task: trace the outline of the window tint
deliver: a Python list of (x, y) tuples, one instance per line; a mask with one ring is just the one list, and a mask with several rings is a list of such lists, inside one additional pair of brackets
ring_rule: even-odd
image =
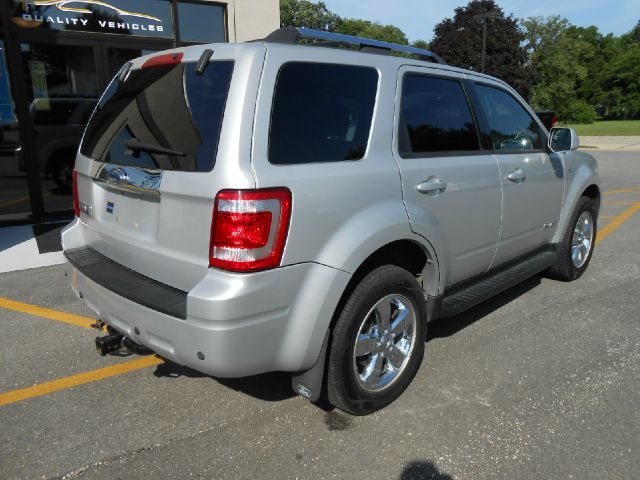
[[(152, 169), (196, 171), (210, 171), (214, 165), (218, 142), (233, 66), (232, 61), (212, 61), (202, 75), (195, 73), (196, 63), (158, 66), (142, 70), (138, 69), (132, 71), (124, 82), (115, 79), (104, 94), (87, 128), (81, 150), (83, 154), (100, 161)], [(129, 147), (131, 142), (144, 144), (172, 151), (167, 153), (154, 151), (148, 147), (133, 150)]]
[(377, 87), (378, 75), (375, 69), (363, 67), (341, 65), (294, 62), (283, 66), (279, 74), (273, 101), (269, 146), (269, 161), (274, 164), (297, 164), (361, 159), (365, 153), (370, 131)]
[(510, 94), (500, 89), (483, 85), (476, 85), (478, 94), (488, 121), (494, 150), (535, 150), (543, 148), (543, 138), (537, 123), (517, 100)]
[(176, 5), (178, 10), (179, 30), (180, 40), (184, 42), (200, 42), (207, 43), (226, 42), (225, 19), (225, 7), (220, 5), (202, 4), (186, 3), (180, 2)]
[(407, 75), (404, 80), (399, 138), (399, 152), (404, 155), (419, 154), (431, 152), (479, 150), (479, 141), (473, 117), (460, 81), (414, 75)]

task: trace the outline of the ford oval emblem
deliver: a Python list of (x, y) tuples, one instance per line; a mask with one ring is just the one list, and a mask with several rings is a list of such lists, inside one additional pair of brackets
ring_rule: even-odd
[(117, 168), (112, 170), (108, 173), (107, 178), (110, 183), (117, 184), (128, 182), (129, 178), (126, 170), (122, 168)]
[(309, 398), (311, 397), (311, 393), (310, 389), (305, 386), (301, 384), (299, 384), (296, 389), (299, 394), (307, 398)]

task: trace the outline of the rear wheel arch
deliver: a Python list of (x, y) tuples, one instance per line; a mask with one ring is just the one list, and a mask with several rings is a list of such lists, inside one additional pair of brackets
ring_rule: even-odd
[(426, 247), (413, 240), (405, 239), (391, 242), (380, 247), (363, 260), (355, 271), (343, 295), (348, 295), (350, 290), (370, 272), (379, 266), (388, 265), (395, 265), (408, 271), (417, 277), (421, 277), (421, 283), (425, 292), (430, 295), (436, 296), (439, 280), (439, 275), (437, 261), (434, 254)]
[(329, 331), (331, 335), (337, 320), (346, 303), (357, 286), (368, 274), (377, 268), (386, 265), (393, 265), (408, 271), (417, 278), (422, 277), (420, 282), (425, 293), (433, 296), (437, 295), (439, 280), (438, 262), (434, 255), (424, 246), (413, 240), (405, 239), (391, 242), (379, 248), (368, 256), (355, 271), (341, 296), (329, 325)]

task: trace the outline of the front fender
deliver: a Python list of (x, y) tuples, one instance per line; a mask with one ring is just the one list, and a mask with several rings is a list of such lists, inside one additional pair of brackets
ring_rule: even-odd
[(579, 199), (588, 187), (595, 185), (600, 191), (600, 180), (597, 171), (597, 163), (594, 157), (585, 153), (577, 151), (572, 151), (568, 152), (564, 152), (565, 157), (564, 159), (566, 175), (565, 178), (565, 194), (563, 206), (555, 235), (553, 239), (553, 243), (557, 243), (561, 242), (569, 222)]

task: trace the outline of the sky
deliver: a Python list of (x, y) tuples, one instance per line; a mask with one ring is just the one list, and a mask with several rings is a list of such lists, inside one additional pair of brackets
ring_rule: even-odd
[[(329, 9), (342, 17), (363, 19), (396, 26), (403, 30), (410, 41), (421, 39), (428, 41), (432, 39), (434, 26), (445, 18), (452, 18), (456, 7), (467, 5), (469, 1), (405, 0), (323, 0)], [(619, 35), (630, 31), (640, 19), (640, 0), (495, 0), (507, 15), (512, 14), (517, 18), (524, 18), (532, 16), (542, 16), (559, 15), (566, 18), (574, 25), (586, 27), (596, 25), (601, 33)]]

